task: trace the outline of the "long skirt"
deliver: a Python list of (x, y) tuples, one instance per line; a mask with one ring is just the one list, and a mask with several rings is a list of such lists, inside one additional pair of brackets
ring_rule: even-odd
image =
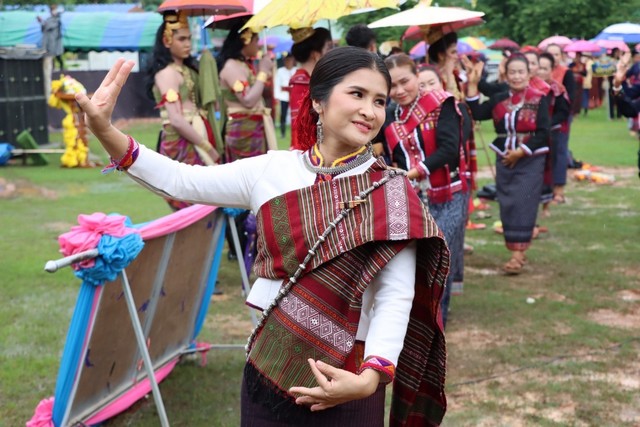
[(450, 252), (450, 272), (447, 277), (446, 284), (443, 297), (441, 301), (441, 308), (443, 319), (443, 324), (446, 325), (447, 315), (451, 294), (451, 289), (454, 277), (453, 273), (464, 268), (464, 255), (463, 251), (464, 243), (464, 226), (467, 216), (468, 192), (458, 191), (452, 195), (452, 200), (442, 203), (428, 203), (429, 210), (436, 223), (443, 233)]
[(566, 184), (567, 176), (567, 170), (569, 162), (569, 154), (568, 150), (569, 136), (568, 132), (552, 131), (551, 136), (551, 153), (552, 167), (553, 185), (558, 185), (563, 186)]
[(247, 158), (256, 156), (267, 153), (267, 147), (263, 119), (262, 115), (255, 115), (233, 114), (230, 118), (225, 128), (225, 148), (226, 164), (239, 159)]
[(330, 426), (343, 427), (384, 427), (385, 397), (385, 385), (380, 385), (374, 394), (367, 398), (349, 402), (321, 411), (313, 412), (302, 406), (294, 412), (285, 416), (281, 416), (260, 402), (253, 401), (248, 392), (246, 383), (243, 378), (241, 394), (241, 427), (281, 427), (290, 426), (313, 427), (326, 427)]
[(545, 156), (534, 156), (521, 158), (512, 169), (502, 164), (499, 155), (496, 160), (496, 186), (500, 212), (500, 218), (503, 226), (505, 242), (508, 249), (524, 251), (530, 246), (533, 232), (536, 223), (538, 208), (542, 191)]

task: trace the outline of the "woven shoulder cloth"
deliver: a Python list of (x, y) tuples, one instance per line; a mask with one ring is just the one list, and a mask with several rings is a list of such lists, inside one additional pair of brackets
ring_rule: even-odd
[(378, 272), (412, 240), (417, 240), (417, 265), (415, 281), (415, 294), (407, 333), (396, 371), (391, 419), (392, 426), (438, 425), (443, 418), (446, 406), (444, 391), (445, 367), (445, 346), (440, 309), (440, 301), (449, 264), (449, 253), (443, 238), (433, 219), (404, 176), (399, 175), (385, 181), (383, 185), (374, 185), (390, 174), (383, 162), (376, 162), (367, 173), (324, 182), (279, 196), (265, 203), (258, 213), (258, 252), (254, 268), (258, 276), (283, 280), (284, 286), (308, 257), (309, 251), (344, 206), (368, 189), (375, 188), (340, 221), (316, 251), (303, 273), (262, 322), (251, 345), (245, 375), (249, 393), (255, 401), (260, 401), (284, 418), (295, 417), (296, 411), (309, 411), (297, 405), (287, 391), (292, 386), (316, 387), (315, 379), (306, 362), (308, 358), (319, 359), (341, 369), (353, 348), (360, 315), (363, 293)]

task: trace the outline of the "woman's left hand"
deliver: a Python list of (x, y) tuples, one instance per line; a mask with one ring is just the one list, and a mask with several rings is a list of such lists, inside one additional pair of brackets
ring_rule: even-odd
[(309, 364), (319, 385), (313, 388), (299, 387), (293, 387), (289, 389), (289, 393), (301, 395), (296, 400), (296, 404), (310, 406), (311, 411), (317, 411), (327, 409), (343, 403), (368, 397), (373, 394), (376, 390), (380, 381), (380, 375), (377, 371), (370, 369), (365, 369), (359, 376), (353, 373), (342, 369), (336, 368), (319, 360), (308, 359)]
[(522, 149), (519, 148), (515, 150), (507, 150), (507, 152), (503, 158), (502, 159), (502, 163), (506, 166), (510, 168), (513, 168), (516, 164), (520, 158), (524, 157), (525, 153)]

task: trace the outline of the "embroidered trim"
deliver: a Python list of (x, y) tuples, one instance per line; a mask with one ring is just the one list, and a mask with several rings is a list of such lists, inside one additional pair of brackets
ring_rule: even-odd
[(384, 374), (386, 378), (381, 378), (381, 382), (384, 383), (392, 382), (395, 377), (395, 365), (386, 359), (380, 357), (374, 356), (368, 356), (360, 367), (357, 372), (358, 375), (362, 373), (366, 369), (372, 369)]

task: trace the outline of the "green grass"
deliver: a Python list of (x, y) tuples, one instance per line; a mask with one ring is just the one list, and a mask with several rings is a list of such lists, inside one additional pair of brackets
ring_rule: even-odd
[[(467, 232), (467, 242), (474, 246), (474, 253), (466, 258), (465, 294), (453, 298), (447, 334), (449, 356), (447, 388), (449, 407), (444, 426), (553, 426), (576, 425), (631, 426), (640, 425), (640, 360), (640, 268), (638, 262), (640, 227), (640, 185), (635, 168), (638, 141), (630, 136), (623, 121), (608, 121), (602, 109), (574, 120), (570, 145), (576, 159), (602, 167), (617, 177), (616, 185), (604, 186), (570, 181), (567, 190), (568, 204), (552, 207), (552, 217), (538, 220), (551, 230), (536, 240), (529, 254), (530, 263), (522, 276), (506, 277), (497, 272), (508, 256), (501, 236), (487, 230)], [(47, 167), (1, 167), (0, 178), (18, 185), (19, 196), (1, 199), (0, 272), (0, 426), (19, 426), (30, 418), (39, 400), (52, 395), (63, 347), (79, 284), (69, 269), (51, 275), (42, 271), (46, 260), (59, 257), (56, 237), (77, 223), (77, 214), (99, 211), (124, 213), (139, 223), (170, 213), (166, 203), (118, 173), (102, 176), (97, 169), (62, 169), (53, 155)], [(206, 367), (190, 360), (180, 364), (160, 386), (172, 426), (239, 426), (239, 390), (244, 356), (242, 350), (211, 350)], [(243, 302), (237, 264), (223, 259), (220, 274), (222, 295), (214, 297), (200, 339), (214, 343), (244, 343), (250, 330), (250, 318)], [(152, 398), (148, 397), (106, 425), (117, 426), (159, 426)], [(132, 124), (126, 129), (146, 145), (154, 146), (158, 127), (156, 123)], [(483, 170), (481, 184), (491, 180), (481, 145), (478, 156)], [(491, 141), (490, 122), (483, 123), (483, 141)], [(481, 221), (491, 225), (498, 217), (497, 205), (491, 204), (492, 218)], [(105, 162), (106, 158), (93, 140), (91, 150)], [(282, 139), (279, 147), (288, 148)], [(536, 301), (528, 305), (528, 296)]]

